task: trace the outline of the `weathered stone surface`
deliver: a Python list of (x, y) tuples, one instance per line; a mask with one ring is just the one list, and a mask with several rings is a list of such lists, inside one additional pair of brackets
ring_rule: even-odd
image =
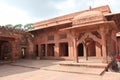
[[(91, 9), (75, 13), (70, 14), (47, 20), (35, 23), (34, 25), (34, 29), (30, 31), (34, 36), (34, 50), (37, 56), (37, 57), (49, 59), (67, 59), (74, 60), (77, 62), (79, 61), (78, 57), (88, 60), (92, 58), (99, 59), (102, 61), (100, 62), (108, 63), (113, 57), (114, 56), (118, 54), (120, 50), (118, 50), (117, 45), (118, 47), (117, 42), (116, 34), (118, 31), (119, 25), (118, 21), (120, 20), (116, 17), (119, 17), (120, 18), (119, 14), (112, 14), (110, 9), (109, 6), (102, 6), (100, 7)], [(64, 34), (67, 36), (64, 38), (60, 38), (61, 36), (59, 35)]]
[[(26, 58), (31, 58), (29, 57), (31, 53), (32, 55), (33, 53), (33, 48), (28, 47), (31, 46), (33, 46), (33, 41), (31, 35), (31, 34), (26, 33), (26, 31), (18, 29), (10, 28), (4, 26), (0, 26), (0, 60), (16, 60), (22, 58), (23, 56)], [(26, 50), (24, 52), (24, 56), (23, 54), (22, 49)]]

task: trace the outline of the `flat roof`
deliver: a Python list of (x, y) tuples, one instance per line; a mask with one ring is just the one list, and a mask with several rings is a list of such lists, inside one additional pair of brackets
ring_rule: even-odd
[(52, 25), (47, 26), (37, 27), (31, 30), (29, 30), (30, 32), (33, 31), (41, 29), (50, 28), (52, 26), (65, 24), (73, 22), (69, 20), (67, 21), (65, 21), (61, 23), (62, 22), (52, 24)]
[(35, 28), (29, 31), (33, 31), (41, 29), (47, 28), (58, 25), (67, 23), (71, 23), (73, 18), (78, 15), (82, 13), (87, 11), (94, 10), (100, 11), (104, 14), (107, 14), (111, 12), (109, 6), (108, 5), (102, 6), (94, 8), (87, 10), (77, 12), (69, 14), (62, 16), (61, 16), (54, 18), (42, 21), (34, 23), (34, 26), (33, 27)]
[(105, 16), (109, 16), (116, 15), (120, 15), (120, 13), (109, 13), (104, 15)]
[(114, 21), (104, 21), (100, 22), (91, 23), (87, 24), (79, 25), (73, 27), (61, 29), (59, 30), (62, 31), (68, 30), (81, 28), (87, 26), (102, 25), (105, 24), (111, 24), (111, 23), (115, 25)]

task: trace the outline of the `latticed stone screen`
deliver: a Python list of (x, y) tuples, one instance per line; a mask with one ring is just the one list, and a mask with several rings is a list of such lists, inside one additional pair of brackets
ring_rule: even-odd
[(48, 35), (48, 40), (54, 40), (54, 35), (50, 35), (49, 37)]

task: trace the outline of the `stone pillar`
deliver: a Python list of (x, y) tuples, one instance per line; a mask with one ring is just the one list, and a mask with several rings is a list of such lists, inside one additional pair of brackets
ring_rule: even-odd
[(86, 62), (88, 59), (88, 52), (89, 54), (88, 46), (86, 46)]
[(86, 59), (87, 54), (86, 56), (86, 49), (85, 45), (83, 45), (84, 49), (84, 56)]
[(95, 46), (96, 50), (96, 56), (97, 58), (101, 58), (101, 45), (98, 43), (97, 42)]
[(16, 40), (11, 42), (12, 44), (12, 60), (14, 63), (17, 59), (17, 55), (16, 44)]
[(79, 61), (78, 62), (78, 57), (77, 46), (77, 42), (76, 38), (73, 38), (73, 44), (74, 48), (73, 46), (74, 54), (74, 61), (78, 63)]
[(41, 51), (41, 46), (42, 45), (38, 44), (38, 55), (37, 59), (41, 59), (42, 56)]
[(78, 58), (77, 45), (77, 33), (74, 31), (71, 32), (71, 33), (73, 44), (73, 51), (74, 57), (74, 61), (78, 63), (78, 61), (79, 63)]
[(71, 60), (72, 59), (74, 58), (73, 51), (73, 41), (72, 43), (71, 38), (69, 42), (68, 40), (68, 50), (69, 54), (68, 52), (68, 58), (69, 56)]
[(84, 48), (85, 53), (83, 54), (86, 56), (84, 56), (87, 61), (88, 59), (88, 46), (87, 42), (84, 42), (84, 46), (85, 50)]
[(55, 46), (55, 57), (59, 57), (60, 56), (59, 49), (59, 43), (56, 43)]
[(100, 31), (101, 31), (101, 35), (102, 47), (103, 60), (103, 63), (107, 63), (107, 52), (106, 45), (107, 47), (106, 42), (106, 32), (104, 28), (101, 28)]
[(117, 33), (114, 29), (112, 32), (112, 39), (114, 40), (115, 44), (114, 43), (116, 51), (114, 51), (115, 53), (114, 52), (115, 56), (117, 54), (118, 56), (119, 52), (118, 47), (118, 42), (116, 37), (116, 33)]
[(45, 57), (47, 57), (47, 44), (45, 44)]

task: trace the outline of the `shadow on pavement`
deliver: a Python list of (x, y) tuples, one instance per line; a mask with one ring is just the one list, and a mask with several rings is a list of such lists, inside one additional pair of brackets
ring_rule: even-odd
[(0, 77), (12, 75), (17, 74), (29, 72), (33, 71), (40, 70), (40, 68), (50, 66), (52, 66), (58, 64), (56, 63), (60, 61), (57, 60), (21, 60), (17, 61), (16, 63), (14, 63), (3, 65), (0, 66)]

